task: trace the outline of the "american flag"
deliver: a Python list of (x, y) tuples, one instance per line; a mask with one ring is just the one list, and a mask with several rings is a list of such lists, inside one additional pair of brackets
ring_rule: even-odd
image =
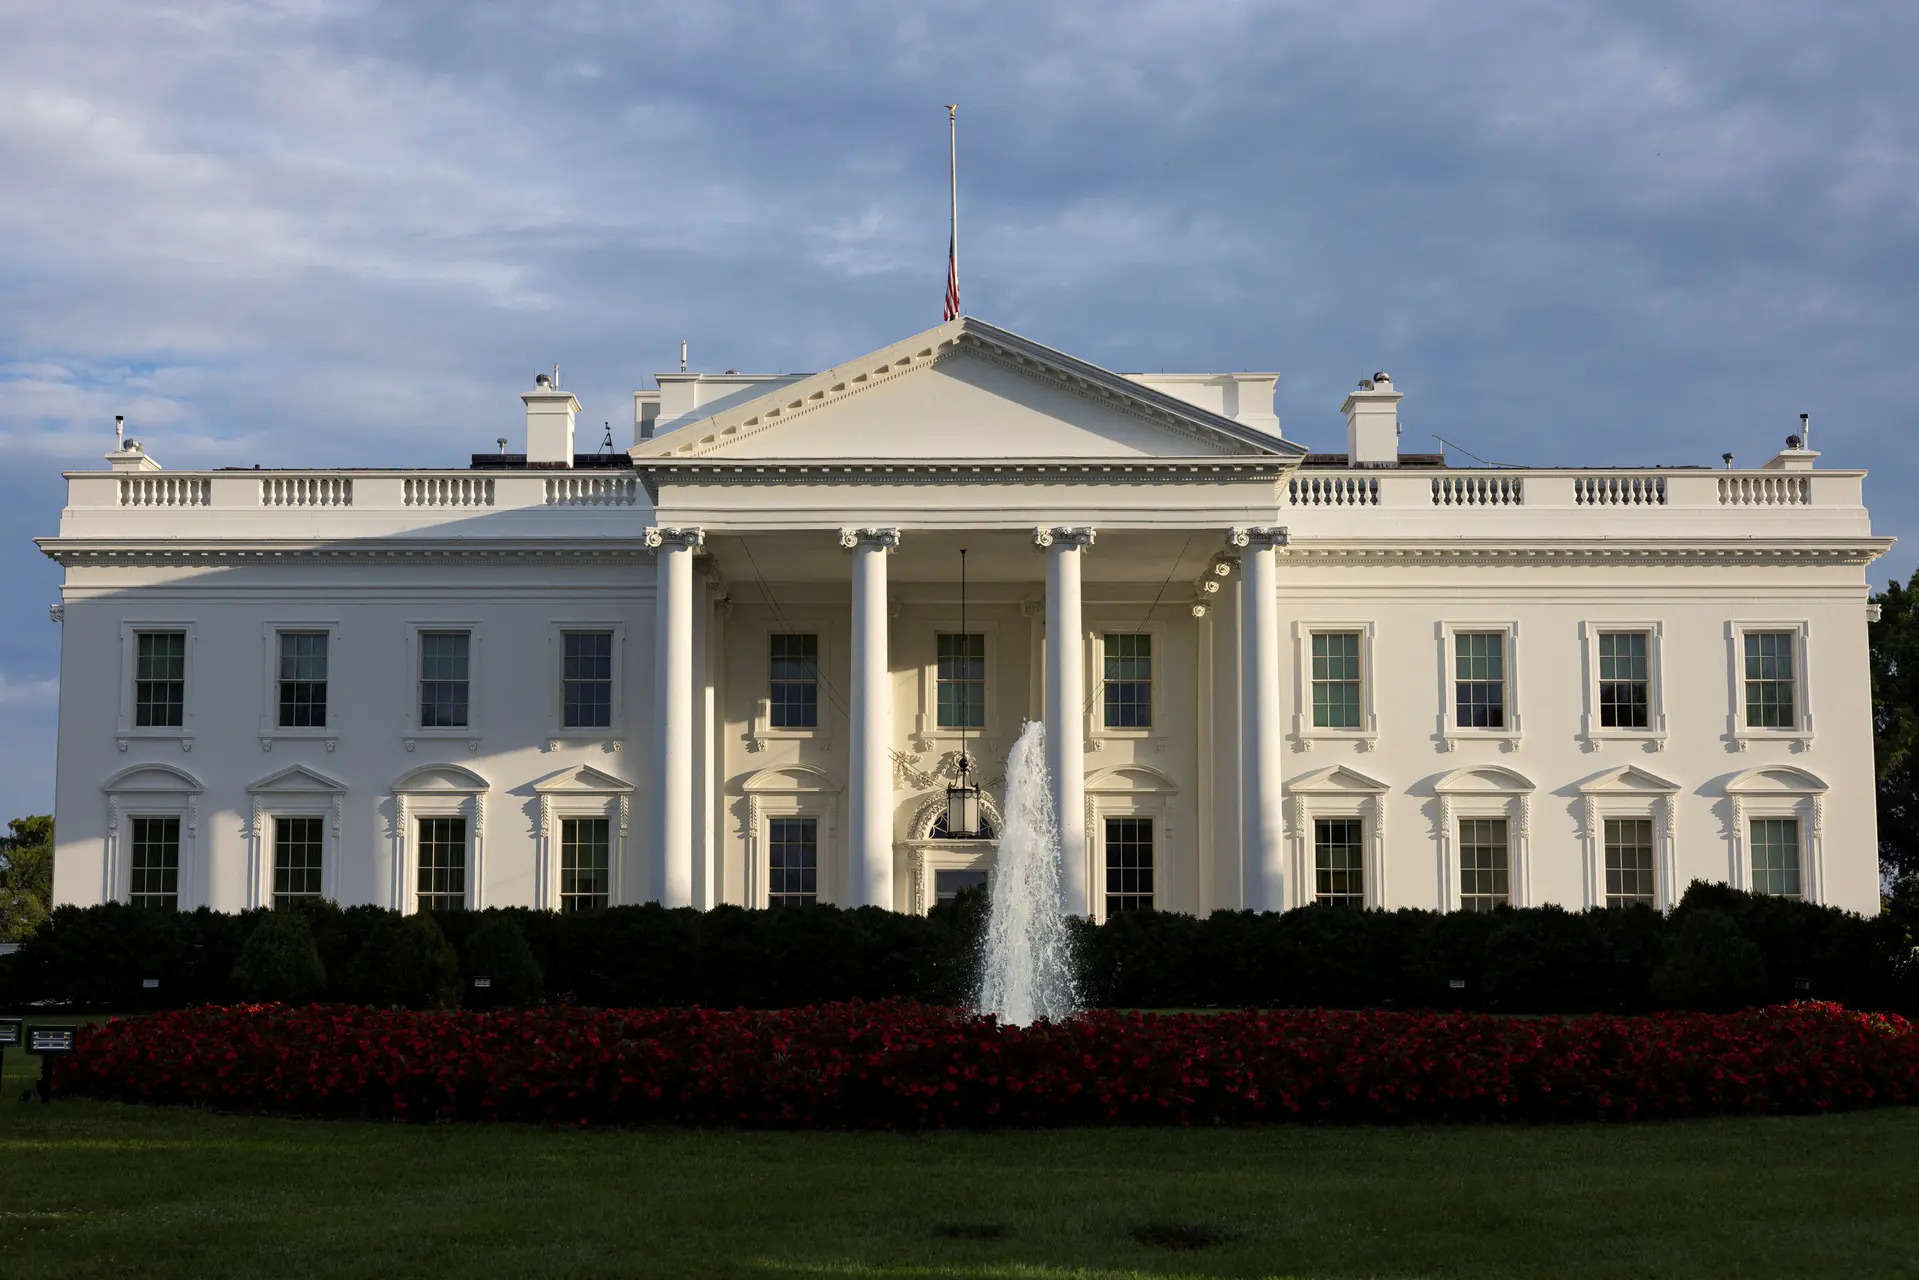
[(957, 269), (956, 244), (949, 238), (949, 268), (947, 278), (944, 303), (944, 320), (950, 321), (960, 316), (960, 295)]

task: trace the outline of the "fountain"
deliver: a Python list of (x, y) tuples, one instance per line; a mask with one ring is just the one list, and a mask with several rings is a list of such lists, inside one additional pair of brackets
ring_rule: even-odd
[(1005, 798), (987, 931), (983, 943), (976, 1009), (1007, 1025), (1025, 1026), (1042, 1019), (1057, 1021), (1071, 1016), (1079, 1007), (1071, 943), (1060, 901), (1061, 850), (1058, 822), (1045, 759), (1045, 725), (1036, 721), (1027, 723), (1007, 760)]

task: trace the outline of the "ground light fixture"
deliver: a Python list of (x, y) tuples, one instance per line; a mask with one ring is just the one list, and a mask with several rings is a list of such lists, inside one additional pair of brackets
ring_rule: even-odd
[[(41, 1099), (47, 1103), (52, 1100), (52, 1063), (54, 1058), (72, 1052), (75, 1034), (73, 1026), (38, 1024), (26, 1027), (26, 1053), (41, 1057), (41, 1072), (37, 1087)], [(23, 1094), (23, 1102), (31, 1096), (31, 1089)]]
[[(946, 836), (955, 839), (975, 839), (980, 832), (981, 794), (979, 785), (973, 780), (969, 733), (970, 707), (961, 716), (961, 747), (955, 780), (947, 789)], [(970, 661), (970, 633), (967, 628), (967, 593), (966, 548), (960, 550), (960, 584), (961, 606), (960, 633), (966, 659)]]
[(23, 1020), (18, 1018), (0, 1018), (0, 1078), (4, 1077), (5, 1048), (21, 1045), (23, 1039), (24, 1027)]

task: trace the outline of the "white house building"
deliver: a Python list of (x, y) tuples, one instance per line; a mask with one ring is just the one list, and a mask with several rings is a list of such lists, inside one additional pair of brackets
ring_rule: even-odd
[[(306, 893), (400, 908), (827, 902), (917, 911), (991, 874), (1000, 765), (1024, 720), (1046, 721), (1074, 911), (1280, 909), (1320, 900), (1384, 908), (1671, 902), (1699, 878), (1871, 911), (1878, 897), (1864, 567), (1891, 542), (1872, 534), (1859, 471), (1826, 469), (1796, 440), (1758, 469), (1463, 469), (1399, 450), (1398, 391), (1380, 374), (1347, 395), (1345, 452), (1314, 453), (1281, 435), (1271, 374), (1117, 375), (969, 317), (810, 376), (667, 373), (635, 397), (635, 443), (625, 454), (577, 453), (573, 396), (543, 380), (525, 394), (525, 454), (483, 454), (454, 470), (167, 471), (131, 440), (98, 472), (71, 473), (59, 533), (39, 545), (64, 567), (55, 898), (236, 910)], [(969, 748), (985, 793), (982, 830), (954, 839), (945, 790)]]

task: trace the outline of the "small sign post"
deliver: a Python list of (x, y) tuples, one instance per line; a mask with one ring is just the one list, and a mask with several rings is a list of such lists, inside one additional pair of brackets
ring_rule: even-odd
[(41, 1057), (41, 1073), (36, 1087), (44, 1103), (52, 1100), (52, 1062), (54, 1058), (72, 1052), (75, 1034), (73, 1026), (39, 1024), (26, 1027), (26, 1053)]
[(18, 1018), (0, 1018), (0, 1078), (4, 1078), (4, 1067), (5, 1049), (10, 1046), (16, 1046), (22, 1043), (24, 1031), (23, 1019)]

